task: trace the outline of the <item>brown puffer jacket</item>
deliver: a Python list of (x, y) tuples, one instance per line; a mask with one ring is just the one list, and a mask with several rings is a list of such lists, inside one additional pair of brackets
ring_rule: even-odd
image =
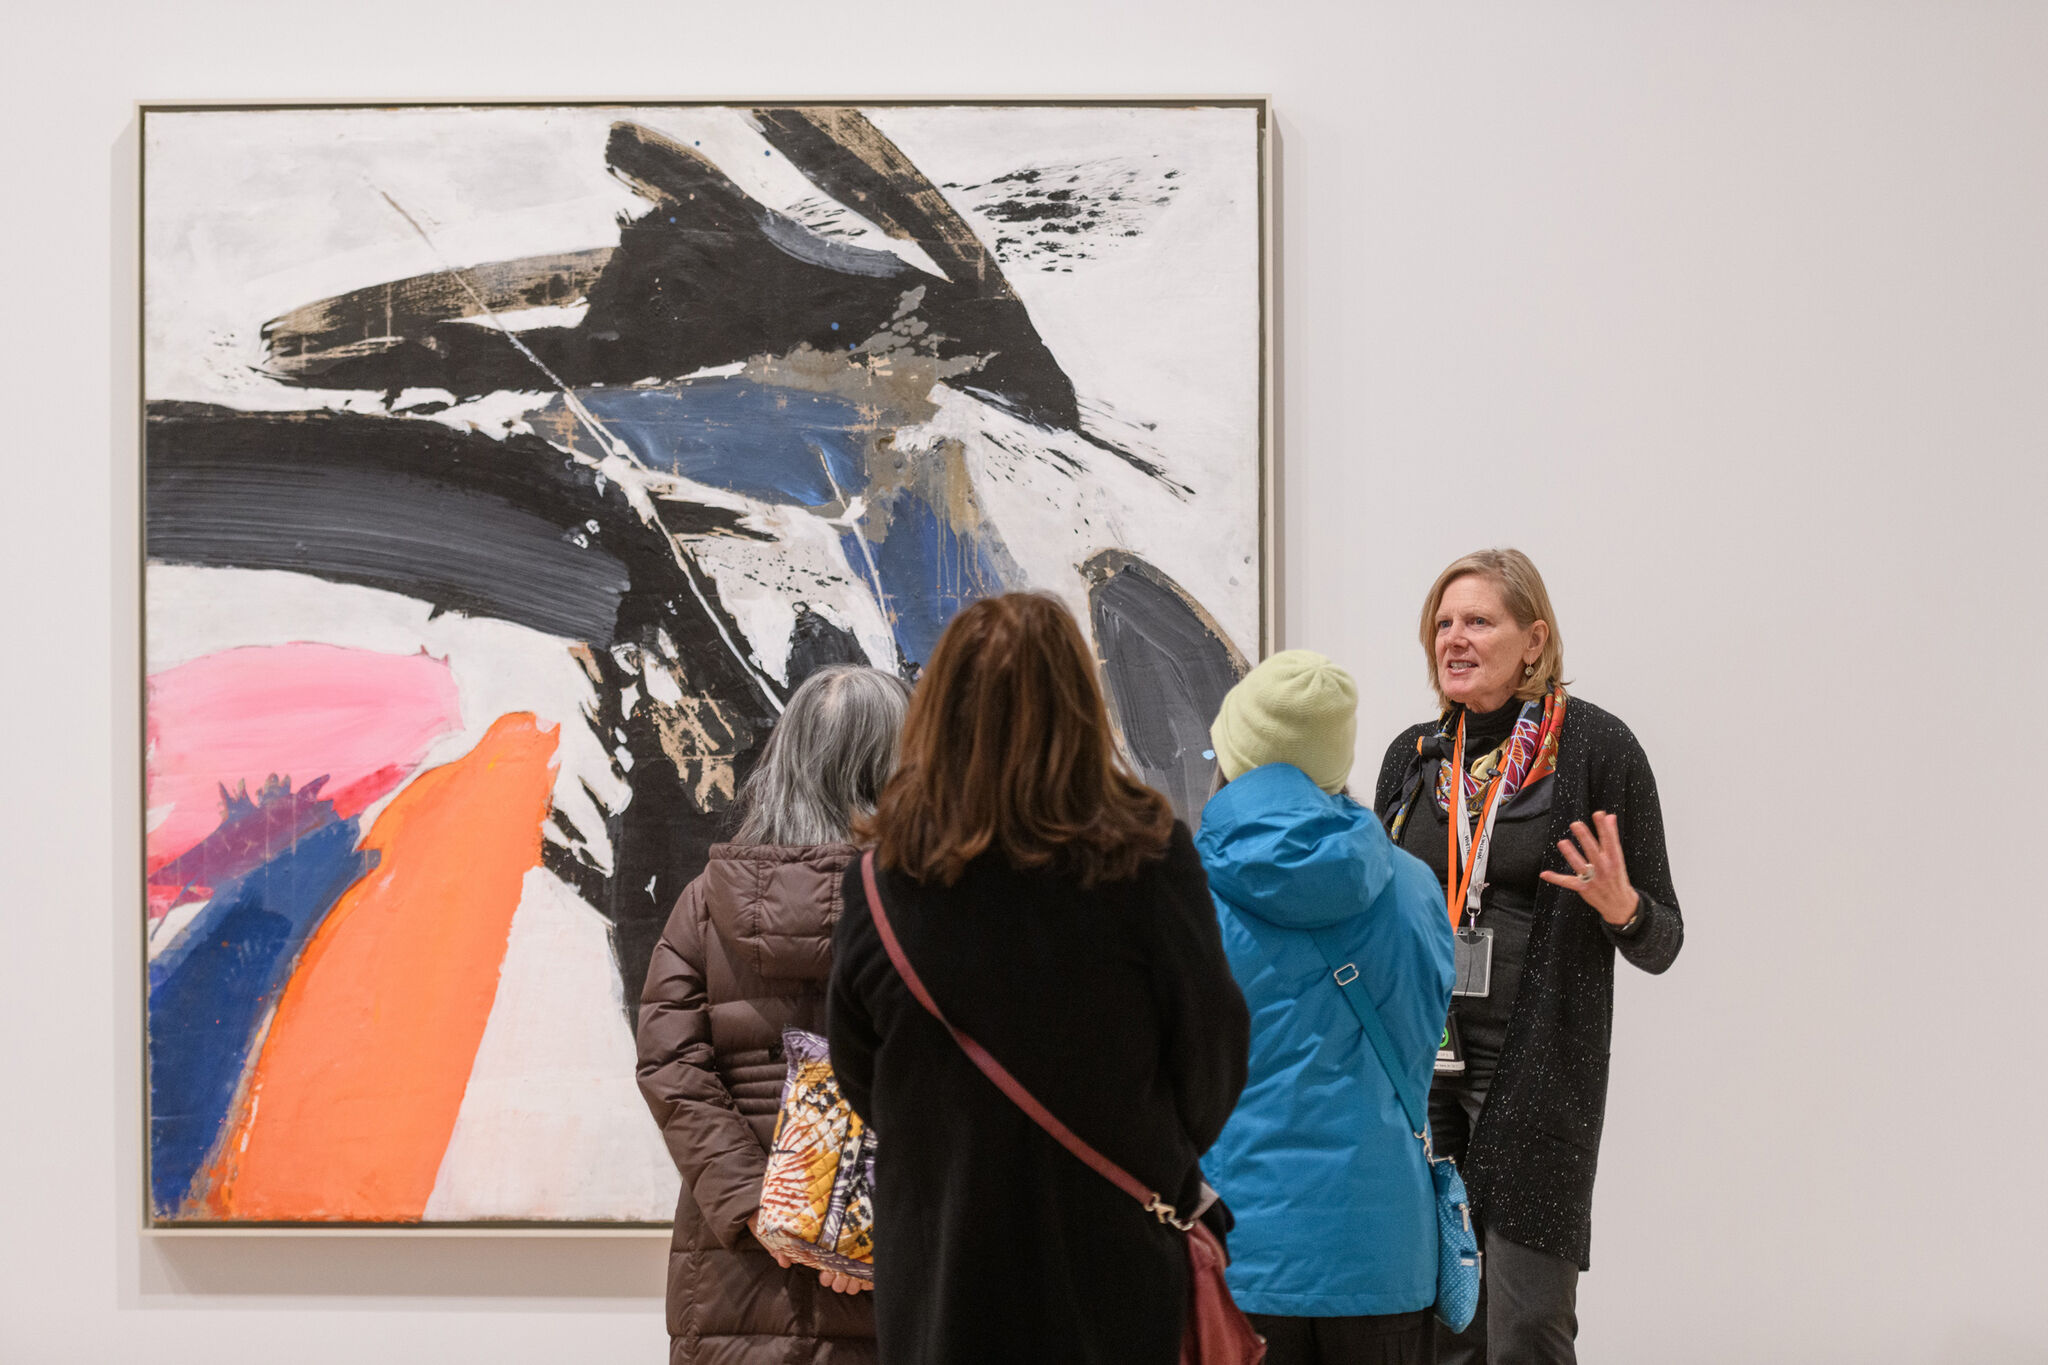
[(714, 845), (705, 871), (684, 890), (654, 951), (638, 1014), (638, 1080), (682, 1177), (669, 1260), (666, 1306), (672, 1365), (838, 1365), (875, 1360), (870, 1297), (841, 1295), (824, 1288), (814, 1270), (780, 1268), (746, 1230), (758, 1203), (784, 1072), (781, 1030), (791, 1026), (824, 1035), (833, 928), (841, 913), (841, 878), (857, 851), (848, 845)]

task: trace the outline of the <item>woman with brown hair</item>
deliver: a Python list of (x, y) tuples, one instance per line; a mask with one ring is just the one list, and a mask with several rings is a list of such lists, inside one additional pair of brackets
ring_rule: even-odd
[[(1090, 657), (1071, 615), (1052, 598), (1021, 593), (976, 602), (947, 627), (913, 696), (898, 767), (871, 820), (880, 893), (901, 948), (949, 1021), (982, 1045), (1079, 1137), (1186, 1212), (1202, 1204), (1199, 1158), (1227, 1121), (1246, 1076), (1248, 1016), (1224, 954), (1203, 868), (1187, 830), (1120, 762)], [(894, 1365), (1047, 1361), (1169, 1365), (1178, 1358), (1189, 1290), (1186, 1238), (1064, 1149), (996, 1087), (912, 995), (882, 946), (857, 866), (846, 875), (829, 994), (829, 1043), (843, 1093), (877, 1133), (874, 1305), (880, 1358)]]
[(1683, 946), (1683, 923), (1669, 868), (1656, 783), (1641, 745), (1618, 718), (1565, 689), (1561, 633), (1542, 578), (1526, 554), (1502, 548), (1467, 554), (1442, 570), (1425, 598), (1419, 626), (1440, 717), (1400, 733), (1386, 750), (1374, 806), (1395, 842), (1430, 865), (1455, 932), (1456, 986), (1429, 1107), (1435, 1150), (1460, 1162), (1485, 1254), (1479, 1313), (1465, 1333), (1439, 1336), (1441, 1365), (1570, 1365), (1575, 1359), (1577, 1277), (1589, 1265), (1590, 1213), (1607, 1084), (1615, 956), (1651, 974), (1666, 971)]

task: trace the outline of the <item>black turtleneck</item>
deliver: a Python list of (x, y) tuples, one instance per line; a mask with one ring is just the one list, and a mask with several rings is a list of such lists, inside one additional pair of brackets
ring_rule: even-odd
[[(1510, 734), (1526, 702), (1512, 696), (1502, 707), (1486, 712), (1477, 712), (1461, 707), (1465, 721), (1465, 751), (1469, 766), (1470, 760), (1484, 755), (1504, 742)], [(1458, 712), (1454, 711), (1448, 719), (1448, 728), (1454, 735)]]

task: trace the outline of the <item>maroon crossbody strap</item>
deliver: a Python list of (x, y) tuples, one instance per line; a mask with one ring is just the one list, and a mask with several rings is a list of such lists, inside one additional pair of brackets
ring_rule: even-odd
[(877, 883), (872, 849), (862, 855), (862, 875), (870, 912), (891, 962), (918, 1002), (944, 1026), (973, 1063), (1019, 1108), (1072, 1154), (1165, 1221), (1175, 1221), (1175, 1209), (1162, 1203), (1158, 1195), (1079, 1137), (1033, 1097), (997, 1059), (945, 1017), (908, 960), (886, 914)]

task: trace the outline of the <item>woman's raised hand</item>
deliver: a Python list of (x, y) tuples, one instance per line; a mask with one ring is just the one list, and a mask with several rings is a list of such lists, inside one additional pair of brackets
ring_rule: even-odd
[(1629, 880), (1615, 816), (1603, 811), (1593, 812), (1591, 829), (1585, 821), (1574, 821), (1570, 828), (1573, 840), (1560, 840), (1558, 846), (1574, 875), (1566, 875), (1544, 870), (1540, 874), (1546, 882), (1578, 893), (1609, 925), (1623, 926), (1635, 917), (1641, 898)]

